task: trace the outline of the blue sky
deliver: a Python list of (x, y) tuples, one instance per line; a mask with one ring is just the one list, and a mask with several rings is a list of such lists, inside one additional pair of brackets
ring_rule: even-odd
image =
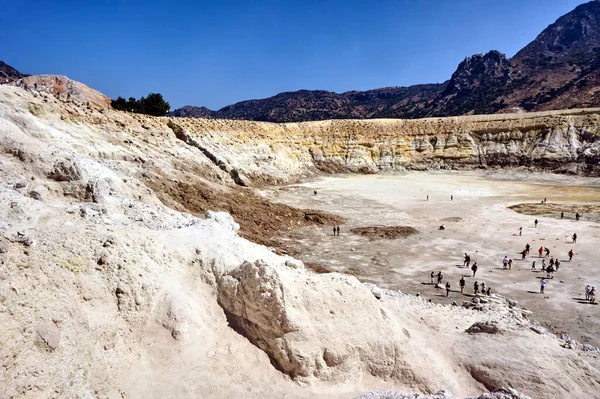
[(267, 97), (283, 91), (306, 89), (321, 89), (339, 92), (445, 81), (466, 56), (495, 49), (511, 56), (537, 36), (547, 25), (585, 1), (577, 0), (369, 0), (230, 1), (154, 0), (0, 0), (0, 59), (25, 73), (36, 74), (48, 73), (66, 75), (99, 90), (113, 98), (146, 95), (150, 92), (161, 92), (174, 108), (189, 104), (215, 109), (242, 100)]

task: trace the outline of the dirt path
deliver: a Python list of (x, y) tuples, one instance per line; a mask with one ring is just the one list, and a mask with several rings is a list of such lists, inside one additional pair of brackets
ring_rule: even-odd
[[(477, 172), (414, 172), (407, 175), (332, 177), (299, 185), (273, 189), (265, 192), (269, 197), (292, 206), (322, 210), (340, 215), (347, 219), (339, 237), (333, 235), (329, 228), (314, 226), (297, 229), (282, 237), (280, 243), (301, 259), (319, 269), (353, 274), (362, 280), (375, 283), (383, 287), (422, 295), (442, 304), (468, 299), (458, 292), (458, 282), (462, 275), (467, 280), (465, 293), (471, 294), (474, 281), (485, 282), (495, 292), (512, 297), (534, 312), (534, 317), (556, 333), (566, 332), (583, 342), (600, 346), (600, 322), (596, 316), (600, 307), (582, 302), (585, 284), (593, 284), (600, 288), (599, 265), (600, 224), (593, 220), (575, 221), (573, 217), (560, 218), (520, 214), (508, 208), (512, 205), (539, 201), (548, 197), (548, 206), (569, 209), (570, 204), (600, 206), (600, 186), (585, 186), (586, 180), (577, 180), (577, 186), (568, 185), (560, 179), (555, 182), (549, 181), (548, 175), (528, 176), (528, 180), (511, 180), (491, 179)], [(388, 239), (375, 239), (352, 233), (351, 229), (378, 226), (411, 226), (419, 232), (406, 238)], [(541, 274), (539, 270), (542, 259), (537, 257), (537, 249), (541, 246), (550, 248), (551, 256), (558, 256), (562, 263), (560, 270), (547, 285), (545, 295), (539, 294)], [(430, 271), (442, 271), (454, 290), (449, 297), (429, 284)], [(480, 267), (474, 279), (470, 270), (462, 267), (465, 251)], [(519, 253), (528, 242), (532, 248), (531, 255), (522, 261)], [(514, 259), (512, 270), (502, 270), (504, 255)], [(567, 253), (572, 248), (575, 252), (574, 260), (569, 263)], [(570, 238), (575, 231), (578, 235), (578, 242), (572, 246)], [(530, 270), (533, 260), (537, 265), (537, 271)], [(536, 229), (533, 223), (536, 216), (540, 223)], [(446, 230), (437, 230), (442, 223)]]

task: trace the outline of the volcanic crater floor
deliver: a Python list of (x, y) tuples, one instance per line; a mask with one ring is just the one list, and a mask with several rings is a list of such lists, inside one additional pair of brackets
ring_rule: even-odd
[[(414, 172), (392, 175), (355, 175), (339, 177), (326, 177), (300, 184), (264, 189), (261, 193), (273, 201), (301, 208), (315, 209), (343, 217), (347, 222), (340, 227), (340, 236), (334, 236), (331, 226), (312, 226), (295, 229), (278, 237), (278, 246), (304, 261), (308, 267), (320, 273), (340, 272), (354, 275), (362, 281), (376, 284), (384, 288), (420, 295), (437, 303), (448, 304), (470, 299), (475, 281), (491, 286), (493, 292), (513, 298), (522, 306), (534, 312), (534, 318), (554, 333), (566, 333), (584, 343), (600, 346), (600, 321), (597, 317), (600, 307), (585, 302), (585, 284), (600, 286), (599, 248), (600, 234), (598, 214), (584, 212), (580, 221), (575, 220), (573, 211), (600, 208), (600, 180), (544, 174), (522, 174), (507, 172), (444, 172)], [(540, 271), (542, 260), (537, 253), (540, 246), (550, 248), (550, 256), (561, 260), (560, 269), (548, 283), (544, 294), (540, 294), (540, 280), (547, 275)], [(447, 298), (443, 289), (430, 285), (430, 274), (441, 270), (453, 290)], [(470, 254), (479, 267), (474, 279), (470, 269), (463, 267), (464, 253)], [(377, 233), (394, 231), (399, 227), (417, 229), (416, 234), (398, 234), (396, 238)], [(503, 270), (502, 262), (505, 255), (514, 260), (512, 270)], [(530, 254), (522, 261), (520, 253), (528, 242), (531, 246)], [(466, 280), (465, 294), (460, 294), (458, 284), (462, 275)], [(572, 262), (568, 261), (568, 253), (571, 248), (575, 253)], [(571, 244), (572, 233), (578, 234), (577, 244)], [(565, 211), (565, 218), (559, 219), (561, 210)], [(536, 271), (532, 270), (532, 261), (536, 261)], [(539, 204), (545, 197), (547, 201), (546, 206)], [(516, 206), (523, 214), (509, 208)], [(536, 229), (533, 222), (537, 218), (539, 223)], [(438, 230), (443, 223), (445, 230)]]

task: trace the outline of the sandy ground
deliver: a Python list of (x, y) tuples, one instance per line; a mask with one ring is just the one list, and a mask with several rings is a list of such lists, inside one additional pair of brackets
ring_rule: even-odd
[[(553, 217), (523, 215), (507, 208), (511, 205), (548, 199), (548, 204), (600, 204), (600, 187), (598, 180), (546, 175), (490, 175), (479, 172), (413, 172), (402, 175), (330, 177), (302, 184), (265, 190), (263, 194), (276, 201), (303, 208), (319, 209), (341, 215), (347, 219), (339, 237), (333, 235), (331, 227), (309, 227), (298, 229), (282, 238), (283, 244), (304, 261), (330, 270), (353, 274), (363, 281), (375, 283), (383, 287), (421, 295), (438, 303), (466, 300), (473, 291), (474, 280), (491, 286), (493, 291), (514, 298), (524, 307), (534, 312), (534, 317), (554, 333), (567, 333), (584, 343), (600, 346), (600, 322), (596, 316), (600, 308), (583, 301), (585, 284), (599, 285), (600, 225), (592, 218), (575, 221), (573, 215), (567, 214), (563, 220)], [(407, 238), (391, 239), (371, 239), (350, 233), (351, 228), (376, 225), (413, 226), (420, 232)], [(541, 246), (548, 247), (562, 262), (560, 269), (548, 283), (544, 295), (539, 293), (542, 274), (537, 249)], [(442, 272), (453, 287), (449, 297), (430, 284), (430, 271)], [(479, 267), (475, 278), (462, 266), (465, 251), (470, 254)], [(511, 271), (503, 270), (501, 262), (505, 255), (515, 260)], [(457, 284), (462, 274), (466, 280), (465, 295), (459, 293)], [(519, 253), (528, 242), (533, 249), (524, 261)], [(571, 248), (576, 252), (572, 262), (568, 262), (568, 252)], [(578, 236), (577, 244), (571, 244), (571, 235), (576, 232)], [(531, 271), (531, 264), (535, 259), (538, 271)], [(536, 216), (539, 221), (538, 228), (533, 227)], [(442, 223), (447, 230), (437, 230)], [(519, 237), (519, 226), (524, 230)]]

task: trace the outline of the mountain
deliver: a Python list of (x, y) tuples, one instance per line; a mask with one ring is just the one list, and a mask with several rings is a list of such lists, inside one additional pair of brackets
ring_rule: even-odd
[(527, 111), (600, 106), (600, 0), (595, 0), (581, 5), (558, 19), (539, 34), (535, 39), (511, 58), (495, 50), (465, 58), (458, 66), (449, 81), (439, 84), (429, 84), (340, 93), (316, 90), (305, 90), (281, 93), (269, 98), (239, 102), (216, 111), (201, 107), (187, 106), (171, 112), (172, 116), (204, 117), (281, 122), (290, 122), (327, 119), (408, 118), (447, 116), (472, 114), (506, 112), (519, 108)]
[(14, 68), (7, 64), (1, 61), (0, 62), (0, 80), (5, 82), (7, 78), (9, 80), (7, 81), (12, 81), (28, 76), (28, 75), (23, 74)]
[(407, 87), (394, 87), (384, 88), (367, 91), (351, 91), (339, 94), (333, 92), (318, 90), (302, 90), (294, 92), (285, 92), (265, 99), (243, 101), (223, 108), (217, 111), (212, 111), (204, 107), (185, 106), (172, 112), (170, 116), (209, 117), (224, 119), (245, 119), (249, 120), (282, 122), (330, 119), (358, 119), (380, 117), (394, 117), (399, 111), (405, 114), (416, 115), (445, 88), (445, 84), (426, 84)]
[(184, 117), (208, 118), (215, 117), (216, 112), (204, 107), (189, 106), (185, 106), (172, 111), (169, 116)]
[(477, 54), (462, 61), (452, 76), (447, 86), (426, 108), (426, 113), (419, 116), (447, 116), (473, 113), (478, 114), (485, 114), (498, 112), (506, 106), (501, 97), (504, 93), (510, 90), (524, 80), (520, 71), (514, 67), (509, 59), (503, 54), (494, 50), (484, 55)]

